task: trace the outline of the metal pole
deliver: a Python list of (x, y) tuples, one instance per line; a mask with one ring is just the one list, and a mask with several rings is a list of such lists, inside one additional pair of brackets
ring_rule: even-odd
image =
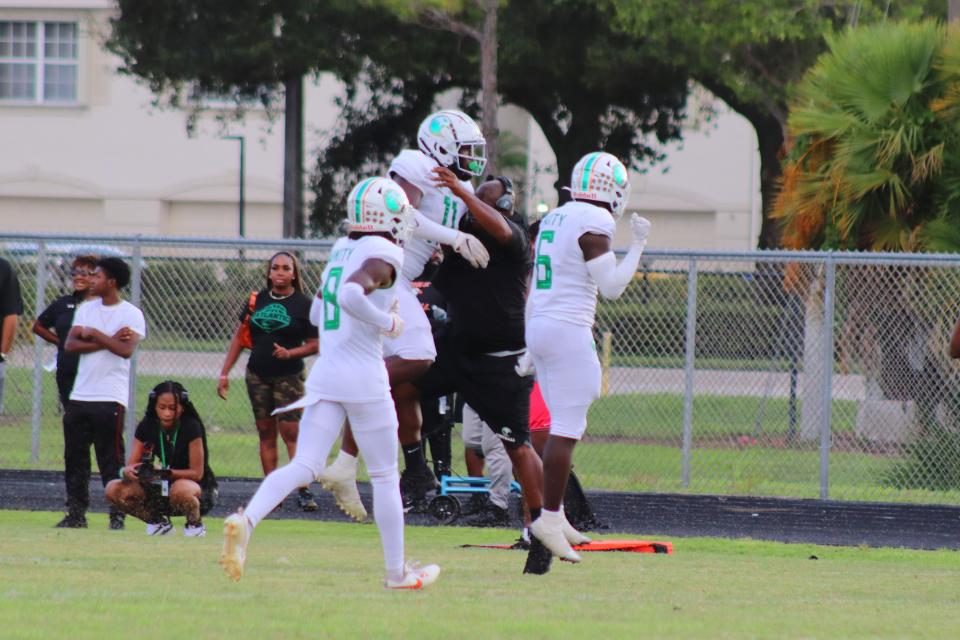
[(696, 259), (690, 259), (688, 274), (687, 307), (685, 338), (685, 359), (684, 368), (685, 378), (683, 420), (682, 465), (682, 485), (685, 489), (690, 487), (693, 408), (695, 349), (697, 290), (697, 264)]
[[(125, 416), (125, 436), (127, 447), (131, 446), (135, 431), (136, 421), (137, 368), (138, 350), (135, 350), (130, 360), (130, 373), (128, 393), (128, 404)], [(138, 236), (133, 243), (131, 283), (131, 303), (141, 309), (142, 285), (142, 246)]]
[(788, 334), (789, 364), (790, 362), (789, 381), (788, 416), (787, 440), (791, 443), (796, 443), (798, 435), (798, 416), (797, 393), (800, 353), (802, 349), (802, 322), (801, 318), (802, 308), (800, 297), (797, 293), (791, 292), (788, 296), (788, 322), (790, 329)]
[(240, 147), (239, 202), (239, 234), (241, 238), (245, 237), (245, 138), (242, 136), (238, 136)]
[[(34, 355), (33, 378), (31, 432), (31, 463), (37, 463), (39, 459), (42, 404), (43, 369), (42, 363), (43, 355), (43, 344), (41, 340), (34, 339)], [(34, 317), (39, 317), (45, 306), (45, 297), (47, 265), (46, 243), (42, 241), (38, 243), (36, 285), (36, 304)]]
[(823, 405), (821, 409), (820, 455), (820, 499), (827, 499), (829, 494), (829, 453), (831, 444), (832, 384), (834, 341), (833, 333), (834, 325), (835, 283), (836, 264), (832, 256), (827, 256), (826, 261), (824, 296), (823, 347), (824, 355), (822, 360), (824, 368), (821, 377)]

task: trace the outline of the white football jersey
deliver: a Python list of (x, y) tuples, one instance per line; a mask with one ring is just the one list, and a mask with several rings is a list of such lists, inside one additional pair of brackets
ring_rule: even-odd
[[(322, 276), (321, 287), (311, 304), (310, 321), (319, 328), (319, 356), (312, 367), (305, 385), (308, 393), (318, 398), (343, 402), (371, 402), (389, 398), (390, 389), (383, 357), (382, 337), (379, 328), (351, 316), (337, 304), (337, 294), (341, 286), (369, 259), (378, 258), (392, 265), (398, 274), (402, 271), (403, 251), (399, 246), (379, 236), (365, 236), (358, 239), (341, 238), (334, 245)], [(372, 291), (367, 298), (379, 309), (387, 313), (396, 298), (396, 280), (391, 287)]]
[(597, 285), (588, 270), (579, 242), (580, 237), (586, 233), (593, 233), (614, 238), (615, 222), (610, 213), (599, 207), (582, 202), (570, 201), (547, 214), (542, 220), (536, 243), (536, 254), (533, 279), (528, 300), (530, 318), (545, 317), (563, 321), (576, 325), (593, 327), (597, 297)]
[[(458, 229), (459, 222), (467, 210), (466, 204), (446, 188), (438, 188), (433, 181), (433, 169), (439, 165), (435, 160), (418, 150), (404, 150), (393, 159), (387, 175), (395, 174), (403, 178), (418, 188), (423, 196), (418, 210), (429, 220), (453, 229)], [(415, 229), (413, 235), (404, 242), (404, 254), (403, 277), (409, 281), (416, 279), (422, 272), (425, 266), (438, 247), (436, 242), (417, 238)], [(473, 192), (473, 185), (468, 181), (462, 181), (463, 185)]]

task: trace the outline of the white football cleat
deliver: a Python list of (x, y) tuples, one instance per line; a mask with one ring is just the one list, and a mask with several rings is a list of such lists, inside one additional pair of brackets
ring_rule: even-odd
[(563, 519), (559, 512), (550, 512), (543, 510), (540, 517), (530, 524), (530, 533), (534, 536), (554, 555), (562, 560), (574, 563), (580, 562), (581, 557), (571, 546), (564, 534), (562, 523)]
[(356, 474), (356, 466), (335, 463), (324, 469), (316, 478), (324, 489), (331, 492), (338, 507), (346, 514), (357, 521), (362, 522), (367, 519), (367, 512), (361, 500), (357, 485)]
[(420, 590), (434, 583), (438, 579), (440, 572), (440, 567), (435, 564), (430, 564), (422, 566), (412, 562), (407, 562), (404, 568), (404, 578), (398, 581), (394, 581), (389, 579), (385, 580), (385, 588), (389, 589), (404, 590)]
[(186, 537), (204, 537), (208, 531), (202, 521), (195, 524), (186, 523), (182, 534)]
[(246, 555), (246, 549), (250, 536), (250, 529), (242, 509), (227, 517), (224, 522), (224, 540), (223, 549), (219, 561), (228, 577), (235, 581), (239, 581), (243, 574)]
[(575, 546), (585, 544), (591, 542), (592, 538), (584, 534), (571, 525), (567, 519), (563, 510), (561, 509), (560, 513), (562, 517), (561, 527), (565, 538), (571, 546)]

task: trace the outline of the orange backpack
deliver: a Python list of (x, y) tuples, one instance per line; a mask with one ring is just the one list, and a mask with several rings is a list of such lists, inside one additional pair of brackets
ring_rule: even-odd
[(239, 331), (239, 342), (242, 349), (252, 349), (252, 337), (250, 331), (249, 324), (250, 318), (254, 310), (257, 298), (257, 292), (253, 291), (250, 295), (248, 303), (248, 312), (241, 324)]

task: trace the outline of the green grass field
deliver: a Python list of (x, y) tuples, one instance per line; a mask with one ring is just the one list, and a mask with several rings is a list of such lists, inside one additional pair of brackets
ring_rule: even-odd
[[(575, 463), (584, 486), (590, 489), (764, 495), (804, 498), (819, 498), (819, 455), (816, 442), (790, 448), (783, 445), (789, 426), (787, 400), (699, 395), (694, 400), (691, 487), (681, 486), (682, 398), (681, 394), (623, 394), (602, 398), (592, 405), (586, 440), (577, 449)], [(243, 380), (233, 380), (228, 402), (216, 397), (214, 379), (182, 378), (208, 424), (210, 448), (214, 471), (223, 476), (261, 477), (257, 440)], [(39, 461), (31, 462), (30, 398), (32, 391), (32, 373), (25, 369), (10, 369), (7, 381), (7, 414), (0, 421), (0, 468), (62, 469), (62, 429), (53, 376), (44, 375), (44, 409), (42, 418)], [(897, 458), (835, 449), (830, 456), (830, 497), (844, 499), (960, 504), (960, 491), (901, 490), (883, 484), (884, 475), (897, 463)], [(833, 426), (835, 435), (849, 437), (853, 435), (856, 402), (837, 400), (833, 404)], [(147, 393), (163, 377), (142, 375), (138, 379), (141, 415)], [(463, 474), (462, 447), (457, 435), (453, 444), (455, 471)], [(744, 436), (757, 438), (757, 445), (739, 446), (737, 441)]]
[(241, 583), (229, 583), (218, 566), (221, 521), (209, 519), (207, 538), (147, 538), (140, 523), (132, 520), (126, 532), (107, 532), (105, 514), (93, 514), (88, 531), (51, 529), (59, 514), (0, 511), (0, 636), (14, 638), (289, 638), (413, 637), (418, 638), (635, 638), (640, 637), (745, 638), (954, 637), (960, 625), (960, 553), (830, 547), (712, 539), (674, 539), (675, 555), (588, 554), (578, 566), (557, 563), (546, 577), (522, 576), (523, 553), (461, 549), (461, 543), (509, 542), (515, 532), (457, 528), (407, 528), (408, 556), (442, 565), (441, 580), (424, 593), (386, 592), (382, 589), (382, 559), (375, 526), (307, 521), (267, 521), (258, 528), (249, 550), (247, 572)]

